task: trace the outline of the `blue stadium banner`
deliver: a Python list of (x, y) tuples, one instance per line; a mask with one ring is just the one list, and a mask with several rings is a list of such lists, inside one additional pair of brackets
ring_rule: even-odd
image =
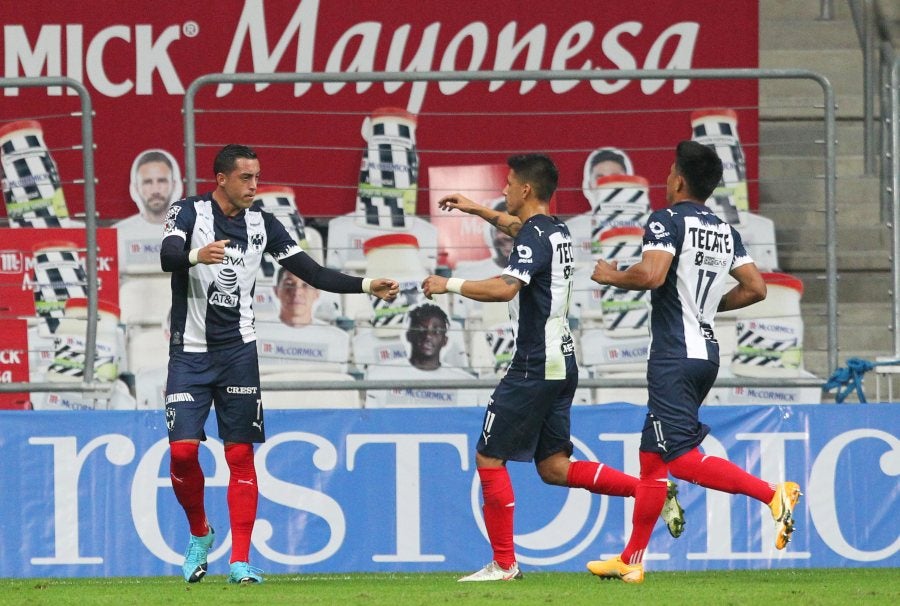
[[(268, 411), (268, 441), (255, 450), (261, 496), (250, 561), (271, 574), (370, 571), (472, 571), (491, 559), (480, 510), (480, 493), (473, 452), (482, 417), (481, 409)], [(672, 540), (661, 523), (656, 527), (645, 562), (648, 570), (680, 570), (900, 566), (900, 404), (723, 407), (706, 407), (701, 415), (714, 429), (703, 445), (704, 452), (724, 457), (773, 482), (785, 477), (799, 482), (805, 494), (796, 510), (797, 528), (793, 541), (783, 553), (774, 549), (774, 526), (766, 506), (748, 498), (718, 493), (682, 483), (680, 495), (688, 513), (683, 537)], [(3, 497), (0, 501), (0, 577), (75, 577), (178, 575), (189, 529), (171, 490), (164, 412), (0, 412)], [(516, 551), (524, 570), (583, 571), (585, 561), (619, 554), (629, 530), (633, 501), (541, 484), (531, 464), (510, 464), (516, 495)], [(598, 460), (636, 474), (643, 407), (615, 405), (577, 407), (572, 414), (576, 458)], [(210, 575), (227, 573), (231, 538), (226, 507), (228, 476), (222, 443), (212, 437), (200, 448), (206, 478), (208, 515), (218, 534), (210, 559)], [(208, 435), (217, 435), (211, 419)]]

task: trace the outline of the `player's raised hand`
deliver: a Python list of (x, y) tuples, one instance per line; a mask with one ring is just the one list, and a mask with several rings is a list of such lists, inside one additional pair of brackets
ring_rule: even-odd
[(422, 289), (427, 299), (432, 299), (433, 295), (438, 294), (443, 294), (448, 292), (446, 287), (448, 278), (436, 275), (430, 275), (422, 282)]
[(383, 278), (379, 278), (372, 281), (370, 294), (374, 295), (383, 300), (388, 301), (393, 301), (399, 293), (399, 283), (395, 280)]
[(443, 197), (438, 202), (439, 208), (446, 211), (456, 209), (466, 213), (472, 214), (475, 209), (482, 208), (482, 205), (478, 204), (470, 199), (458, 193), (454, 193)]
[(200, 263), (209, 264), (217, 264), (222, 263), (226, 255), (226, 247), (230, 242), (230, 240), (219, 240), (209, 244), (200, 249), (197, 258)]

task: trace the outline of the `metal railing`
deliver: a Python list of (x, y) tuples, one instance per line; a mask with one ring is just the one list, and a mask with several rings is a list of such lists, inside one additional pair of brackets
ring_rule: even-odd
[[(192, 82), (186, 90), (183, 104), (186, 195), (197, 195), (196, 95), (203, 88), (215, 84), (315, 83), (486, 81), (602, 80), (739, 79), (789, 79), (812, 80), (822, 88), (824, 115), (824, 178), (827, 334), (827, 361), (830, 369), (837, 368), (838, 357), (837, 316), (837, 242), (835, 100), (833, 88), (827, 77), (813, 71), (796, 69), (698, 69), (694, 70), (569, 70), (438, 72), (407, 73), (403, 72), (341, 73), (284, 73), (268, 74), (246, 73), (225, 74), (221, 73), (203, 75)], [(821, 380), (784, 378), (751, 380), (722, 378), (716, 384), (722, 386), (821, 386)], [(267, 389), (286, 390), (301, 387), (311, 389), (348, 389), (347, 382), (285, 382), (265, 383)], [(625, 387), (646, 385), (646, 380), (601, 378), (579, 381), (584, 387)], [(397, 382), (360, 381), (352, 384), (357, 389), (396, 387)], [(474, 380), (462, 382), (468, 387), (481, 387), (495, 384), (494, 380)]]
[(892, 202), (891, 226), (892, 230), (892, 281), (893, 317), (894, 357), (900, 360), (900, 295), (900, 264), (898, 260), (900, 256), (900, 167), (898, 163), (900, 159), (900, 54), (895, 59), (891, 70), (890, 85), (890, 132), (891, 136), (890, 147), (891, 180), (890, 190)]
[(80, 82), (71, 77), (0, 78), (0, 88), (68, 87), (76, 91), (80, 100), (80, 107), (83, 177), (86, 235), (85, 261), (88, 308), (85, 341), (85, 364), (82, 382), (50, 382), (0, 383), (0, 392), (47, 392), (56, 391), (105, 392), (110, 390), (110, 384), (94, 385), (94, 361), (96, 357), (96, 345), (98, 314), (97, 243), (97, 221), (95, 199), (95, 175), (93, 133), (93, 111), (90, 95), (86, 87)]

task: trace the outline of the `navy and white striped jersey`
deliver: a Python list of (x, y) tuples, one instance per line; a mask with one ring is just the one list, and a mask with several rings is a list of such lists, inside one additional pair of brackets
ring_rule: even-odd
[(572, 239), (565, 223), (548, 215), (535, 215), (525, 222), (515, 239), (508, 265), (502, 273), (523, 281), (525, 285), (510, 303), (510, 315), (516, 331), (516, 351), (507, 373), (528, 378), (554, 380), (565, 379), (568, 370), (577, 369), (574, 362), (574, 344), (568, 324), (568, 314), (572, 292), (575, 263)]
[(274, 215), (263, 210), (258, 203), (233, 217), (226, 217), (210, 193), (177, 201), (169, 209), (166, 219), (163, 242), (171, 238), (181, 239), (184, 252), (221, 240), (230, 240), (223, 263), (210, 265), (199, 263), (186, 269), (172, 272), (172, 309), (170, 347), (188, 352), (206, 352), (242, 342), (247, 343), (256, 340), (252, 304), (256, 278), (264, 253), (268, 253), (278, 262), (302, 250)]
[(644, 231), (643, 251), (659, 250), (671, 253), (674, 257), (664, 283), (651, 293), (651, 340), (648, 358), (688, 358), (708, 360), (719, 364), (719, 349), (714, 334), (714, 317), (721, 298), (726, 292), (728, 274), (733, 269), (753, 261), (744, 248), (740, 235), (734, 228), (721, 220), (707, 206), (691, 201), (685, 201), (651, 214)]

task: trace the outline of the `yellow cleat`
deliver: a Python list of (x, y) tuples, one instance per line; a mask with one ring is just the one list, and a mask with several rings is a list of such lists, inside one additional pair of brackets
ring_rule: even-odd
[(782, 482), (776, 486), (775, 494), (769, 506), (776, 524), (776, 548), (780, 550), (784, 549), (790, 541), (794, 528), (793, 510), (802, 493), (798, 484), (794, 482)]
[(631, 564), (625, 564), (619, 555), (618, 557), (608, 560), (600, 560), (588, 562), (587, 567), (592, 574), (604, 579), (619, 579), (627, 583), (642, 583), (644, 576), (643, 563)]

